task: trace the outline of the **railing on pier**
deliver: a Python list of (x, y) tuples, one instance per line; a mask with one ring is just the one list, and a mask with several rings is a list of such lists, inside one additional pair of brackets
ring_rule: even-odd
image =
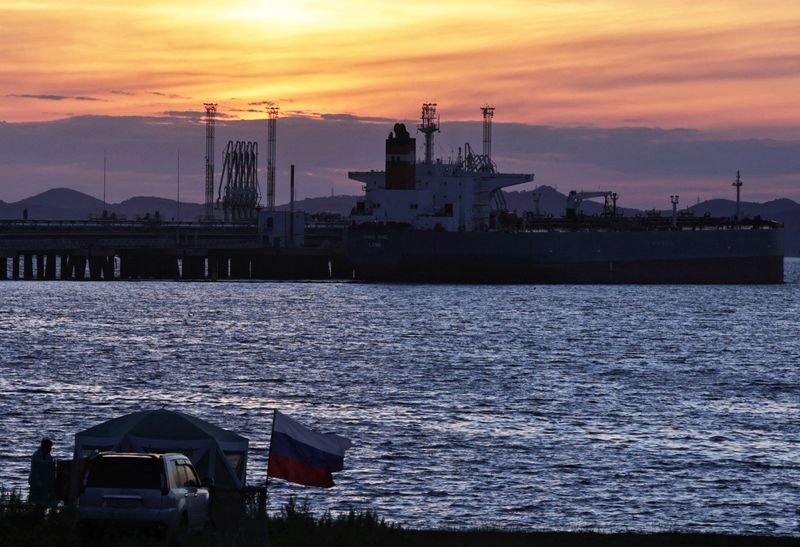
[(512, 221), (500, 222), (498, 228), (533, 231), (582, 231), (589, 230), (622, 231), (672, 230), (716, 230), (739, 229), (776, 229), (783, 226), (779, 223), (756, 217), (737, 220), (726, 217), (719, 217), (684, 215), (678, 215), (675, 220), (670, 216), (663, 216), (655, 214), (647, 214), (640, 216), (579, 216), (572, 218), (556, 218), (538, 215), (527, 215), (523, 217), (517, 217)]
[(309, 230), (309, 244), (297, 247), (280, 246), (261, 234), (255, 223), (191, 222), (169, 222), (152, 220), (133, 221), (111, 220), (71, 221), (45, 221), (11, 220), (0, 221), (0, 279), (53, 280), (172, 279), (192, 280), (241, 279), (311, 279), (350, 278), (352, 271), (342, 251), (342, 231)]

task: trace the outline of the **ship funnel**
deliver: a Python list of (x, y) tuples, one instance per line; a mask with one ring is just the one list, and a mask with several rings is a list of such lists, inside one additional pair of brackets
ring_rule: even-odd
[(385, 189), (390, 190), (415, 189), (416, 139), (412, 138), (404, 124), (398, 122), (394, 127), (394, 132), (389, 134), (386, 143)]

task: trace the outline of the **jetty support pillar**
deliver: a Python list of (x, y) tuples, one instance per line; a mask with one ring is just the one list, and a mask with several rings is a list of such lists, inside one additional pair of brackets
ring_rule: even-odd
[(111, 256), (107, 256), (103, 257), (102, 268), (102, 274), (104, 280), (113, 280), (116, 278), (115, 273), (115, 256), (112, 254)]
[(56, 280), (56, 255), (52, 254), (45, 255), (45, 266), (44, 279), (49, 280)]
[(23, 276), (25, 280), (29, 280), (33, 279), (33, 255), (29, 253), (25, 253), (23, 257)]
[(70, 280), (74, 278), (74, 271), (75, 265), (71, 256), (67, 254), (63, 254), (61, 257), (61, 280)]
[(74, 264), (74, 278), (81, 281), (85, 279), (86, 275), (87, 256), (73, 256), (72, 261)]
[(182, 256), (182, 274), (181, 278), (185, 280), (200, 280), (205, 278), (205, 256), (187, 255)]
[(230, 258), (231, 264), (231, 273), (230, 277), (234, 279), (250, 279), (250, 261), (248, 256), (244, 255), (235, 255)]

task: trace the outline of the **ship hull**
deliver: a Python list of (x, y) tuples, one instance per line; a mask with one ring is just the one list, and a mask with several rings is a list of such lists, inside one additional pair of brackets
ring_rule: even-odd
[(366, 229), (352, 230), (347, 237), (348, 254), (354, 269), (354, 278), (362, 280), (420, 283), (657, 284), (774, 284), (783, 282), (783, 229), (747, 229), (635, 231), (553, 231), (506, 233), (492, 232), (448, 232)]

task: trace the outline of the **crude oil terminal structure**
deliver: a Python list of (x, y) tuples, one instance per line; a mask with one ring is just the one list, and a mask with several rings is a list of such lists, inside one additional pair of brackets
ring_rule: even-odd
[[(204, 214), (195, 221), (166, 221), (157, 214), (141, 220), (126, 220), (107, 215), (87, 221), (68, 221), (0, 220), (0, 279), (55, 280), (172, 279), (327, 279), (333, 275), (344, 277), (352, 272), (341, 250), (342, 229), (322, 229), (306, 235), (304, 214), (292, 211), (275, 211), (276, 146), (278, 106), (268, 108), (267, 129), (267, 206), (262, 206), (258, 175), (258, 143), (253, 141), (228, 141), (223, 152), (222, 168), (219, 180), (215, 178), (215, 139), (217, 104), (205, 103), (205, 141)], [(328, 240), (323, 245), (317, 233)]]
[[(222, 171), (214, 198), (216, 104), (206, 103), (205, 215), (193, 222), (167, 222), (157, 217), (129, 222), (108, 217), (82, 222), (40, 221), (0, 221), (0, 279), (308, 279), (344, 279), (418, 283), (783, 283), (784, 227), (764, 219), (742, 217), (739, 205), (741, 177), (735, 179), (737, 206), (735, 218), (698, 217), (677, 211), (679, 196), (670, 196), (672, 215), (649, 214), (624, 217), (617, 209), (618, 194), (610, 192), (569, 192), (561, 219), (540, 214), (536, 195), (534, 212), (519, 216), (507, 209), (502, 189), (533, 181), (533, 174), (500, 172), (492, 158), (492, 123), (495, 107), (483, 106), (483, 151), (477, 154), (466, 142), (455, 157), (446, 160), (434, 158), (434, 137), (441, 129), (435, 103), (424, 103), (417, 131), (424, 136), (424, 159), (416, 161), (417, 142), (403, 123), (396, 123), (385, 142), (385, 170), (350, 172), (349, 177), (364, 184), (365, 193), (348, 218), (322, 223), (306, 223), (306, 214), (294, 211), (294, 170), (292, 165), (289, 211), (275, 209), (276, 146), (278, 107), (268, 109), (266, 207), (262, 207), (258, 176), (258, 143), (249, 141), (229, 141), (225, 147)], [(599, 197), (605, 200), (603, 215), (589, 216), (580, 213), (581, 200)]]

